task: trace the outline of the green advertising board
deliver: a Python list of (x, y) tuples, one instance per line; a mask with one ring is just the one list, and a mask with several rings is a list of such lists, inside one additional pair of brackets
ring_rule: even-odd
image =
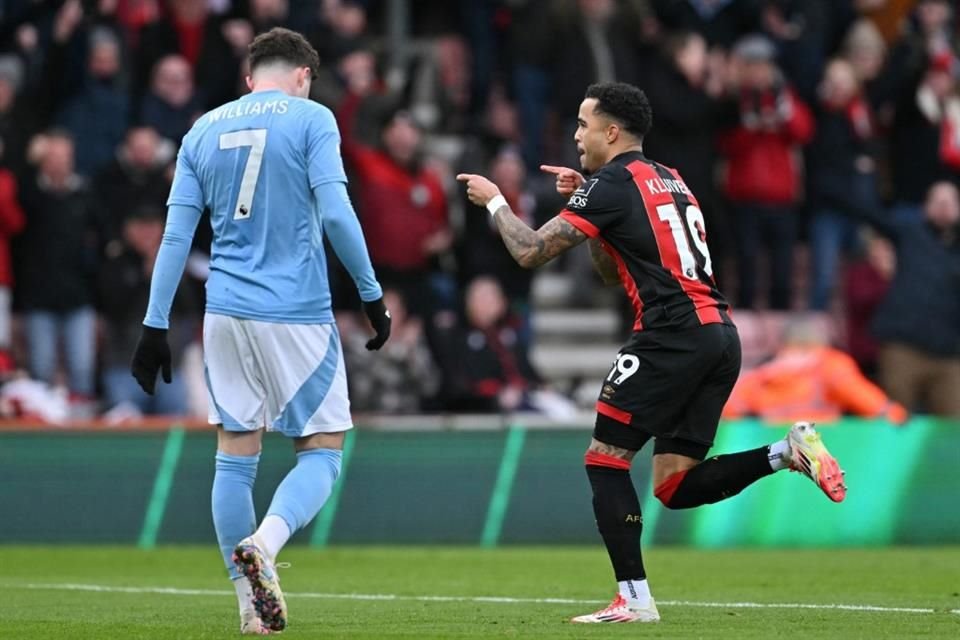
[[(295, 538), (302, 544), (562, 544), (597, 543), (583, 456), (590, 429), (527, 429), (517, 426), (502, 430), (432, 431), (365, 429), (361, 426), (349, 435), (341, 482), (315, 522)], [(639, 454), (632, 473), (642, 502), (645, 541), (649, 544), (682, 544), (703, 547), (758, 546), (852, 546), (902, 544), (960, 544), (960, 424), (917, 417), (904, 429), (881, 422), (849, 420), (821, 428), (825, 439), (846, 470), (849, 493), (845, 503), (832, 504), (805, 478), (785, 471), (765, 479), (728, 501), (694, 510), (668, 511), (651, 495), (649, 451)], [(166, 431), (5, 430), (0, 437), (0, 543), (122, 543), (151, 547), (157, 544), (213, 542), (209, 495), (213, 475), (214, 433), (173, 428)], [(296, 458), (282, 436), (269, 434), (260, 463), (255, 501), (261, 516), (275, 487)], [(749, 421), (722, 424), (713, 454), (756, 447), (782, 437), (784, 430)]]

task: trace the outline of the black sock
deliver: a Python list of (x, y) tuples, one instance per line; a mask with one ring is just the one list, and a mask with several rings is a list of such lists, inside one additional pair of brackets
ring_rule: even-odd
[(735, 495), (757, 480), (773, 473), (768, 457), (769, 446), (733, 454), (712, 457), (685, 471), (674, 474), (656, 488), (655, 495), (668, 507), (674, 509), (690, 508), (717, 502)]
[(587, 464), (586, 469), (593, 491), (593, 506), (599, 531), (603, 539), (613, 566), (617, 581), (646, 579), (646, 574), (643, 566), (640, 544), (642, 525), (639, 501), (628, 470)]

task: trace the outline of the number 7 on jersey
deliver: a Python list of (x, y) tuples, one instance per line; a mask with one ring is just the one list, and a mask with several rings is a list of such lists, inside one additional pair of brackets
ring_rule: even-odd
[(234, 220), (247, 219), (251, 216), (252, 202), (259, 176), (266, 141), (267, 129), (250, 129), (221, 134), (219, 138), (219, 149), (226, 150), (242, 147), (251, 147), (241, 180), (233, 217)]

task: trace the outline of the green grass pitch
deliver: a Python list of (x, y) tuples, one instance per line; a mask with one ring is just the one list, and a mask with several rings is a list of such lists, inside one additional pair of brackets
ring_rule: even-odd
[[(290, 612), (290, 623), (282, 638), (550, 638), (831, 638), (960, 638), (960, 548), (694, 551), (680, 547), (647, 550), (648, 574), (664, 620), (656, 625), (571, 625), (568, 617), (593, 610), (613, 596), (614, 582), (601, 548), (518, 547), (483, 550), (475, 548), (338, 547), (316, 550), (292, 547), (281, 558), (293, 564), (281, 574)], [(239, 637), (235, 598), (224, 574), (215, 548), (169, 547), (147, 552), (123, 547), (0, 547), (0, 639), (136, 640), (141, 638), (212, 639)], [(362, 600), (357, 593), (394, 597)], [(539, 599), (567, 599), (579, 602), (532, 602)], [(528, 600), (524, 602), (487, 600), (483, 597)], [(840, 604), (879, 610), (836, 608)]]

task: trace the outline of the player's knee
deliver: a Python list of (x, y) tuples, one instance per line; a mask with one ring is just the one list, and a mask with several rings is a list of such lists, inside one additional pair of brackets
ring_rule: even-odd
[(584, 458), (584, 464), (588, 467), (598, 467), (602, 469), (609, 469), (629, 472), (631, 465), (631, 460), (613, 455), (597, 451), (591, 448), (586, 451)]
[(674, 497), (688, 470), (685, 469), (680, 471), (674, 472), (656, 486), (654, 492), (655, 497), (666, 507), (670, 509), (682, 508), (674, 502)]

